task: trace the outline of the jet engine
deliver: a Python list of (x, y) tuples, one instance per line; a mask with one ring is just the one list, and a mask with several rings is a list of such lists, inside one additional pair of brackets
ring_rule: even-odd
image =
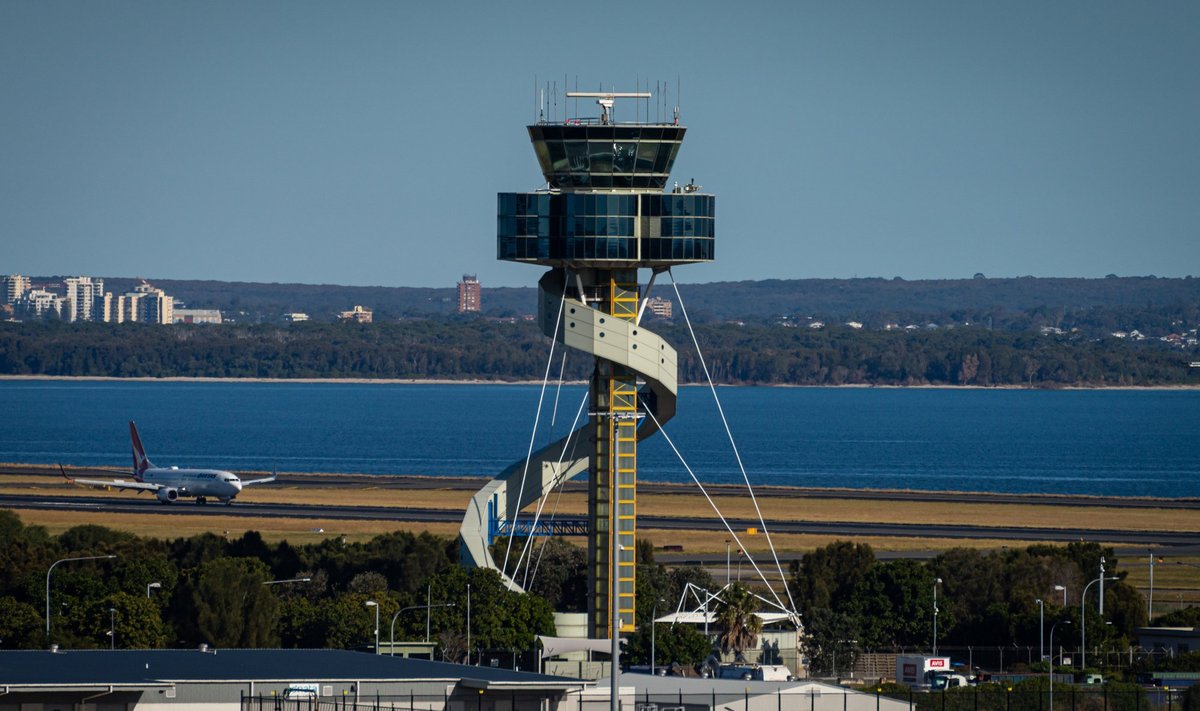
[(175, 488), (164, 487), (155, 492), (156, 497), (161, 501), (159, 502), (167, 503), (176, 501), (178, 498), (178, 492)]

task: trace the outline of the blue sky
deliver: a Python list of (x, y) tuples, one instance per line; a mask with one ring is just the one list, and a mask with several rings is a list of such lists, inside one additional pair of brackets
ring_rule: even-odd
[(0, 16), (0, 272), (408, 286), (450, 286), (464, 273), (477, 273), (485, 286), (532, 285), (541, 269), (495, 261), (495, 193), (537, 189), (541, 179), (524, 127), (533, 117), (535, 78), (632, 90), (638, 77), (682, 84), (682, 122), (690, 128), (673, 177), (717, 194), (717, 262), (678, 268), (679, 281), (700, 282), (767, 278), (1036, 276), (1185, 275), (1200, 269), (1200, 2), (733, 2), (629, 3), (208, 2), (4, 0)]

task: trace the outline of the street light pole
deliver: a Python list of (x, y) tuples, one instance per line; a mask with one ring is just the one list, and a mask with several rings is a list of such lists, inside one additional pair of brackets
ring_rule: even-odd
[(391, 644), (390, 655), (394, 657), (394, 630), (395, 624), (399, 615), (406, 611), (418, 609), (426, 609), (427, 613), (425, 642), (428, 643), (430, 638), (430, 617), (429, 610), (434, 607), (454, 607), (454, 602), (444, 603), (434, 605), (425, 605), (409, 606), (399, 609), (393, 616), (390, 627), (390, 640)]
[(1152, 618), (1153, 603), (1154, 583), (1154, 572), (1155, 556), (1152, 549), (1149, 556), (1149, 595), (1147, 605), (1147, 625)]
[(1067, 605), (1067, 587), (1063, 585), (1055, 585), (1054, 588), (1055, 591), (1061, 591), (1063, 595), (1063, 601), (1062, 606), (1065, 608)]
[(1044, 624), (1044, 602), (1041, 598), (1035, 600), (1039, 607), (1039, 660), (1045, 660), (1044, 645), (1044, 635), (1045, 631)]
[(471, 655), (471, 587), (470, 583), (467, 583), (467, 604), (466, 627), (466, 636), (467, 640), (466, 649), (466, 662), (469, 666)]
[(51, 624), (50, 607), (50, 590), (51, 574), (54, 568), (61, 563), (69, 562), (93, 560), (112, 559), (117, 555), (109, 554), (110, 555), (78, 557), (66, 558), (55, 561), (48, 569), (46, 579), (46, 615), (45, 619), (46, 627), (46, 638), (48, 643), (50, 639)]
[(937, 595), (938, 585), (943, 582), (941, 578), (935, 578), (933, 586), (933, 611), (932, 646), (932, 655), (937, 657), (937, 620), (938, 616)]
[(726, 546), (726, 574), (726, 585), (728, 586), (731, 581), (731, 569), (730, 560), (731, 540), (725, 540)]
[(110, 650), (115, 650), (115, 608), (109, 608), (110, 616)]
[(657, 609), (657, 604), (666, 601), (660, 597), (654, 604), (652, 608), (651, 629), (651, 675), (656, 677), (656, 646), (655, 642)]
[(296, 583), (304, 583), (311, 582), (311, 577), (301, 577), (297, 578), (268, 581), (263, 582), (262, 585), (266, 586), (279, 584)]
[(1052, 626), (1050, 632), (1050, 637), (1051, 655), (1049, 667), (1049, 711), (1053, 711), (1053, 689), (1054, 675), (1053, 652), (1053, 647), (1054, 631), (1058, 624), (1071, 624), (1071, 620), (1058, 620)]
[(158, 589), (162, 587), (161, 582), (152, 582), (147, 585), (146, 596), (149, 599), (151, 596), (151, 589)]
[[(1085, 604), (1087, 591), (1090, 587), (1098, 582), (1102, 582), (1105, 578), (1101, 577), (1091, 581), (1085, 585), (1081, 598), (1081, 667), (1081, 671), (1086, 669), (1086, 608)], [(1111, 576), (1106, 580), (1116, 580), (1117, 576)]]
[(375, 614), (375, 627), (374, 631), (375, 641), (375, 654), (379, 655), (379, 603), (373, 600), (369, 600), (364, 603), (366, 607), (373, 607)]

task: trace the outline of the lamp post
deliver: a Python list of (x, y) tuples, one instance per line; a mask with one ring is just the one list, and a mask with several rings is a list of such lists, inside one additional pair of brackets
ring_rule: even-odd
[(938, 616), (937, 595), (938, 585), (944, 581), (940, 578), (935, 578), (933, 586), (933, 606), (932, 651), (932, 656), (937, 656), (937, 620)]
[(426, 627), (425, 642), (428, 643), (430, 639), (430, 610), (435, 607), (453, 607), (456, 605), (452, 602), (448, 603), (440, 603), (436, 605), (432, 605), (427, 603), (426, 605), (407, 606), (397, 611), (393, 616), (390, 627), (390, 655), (394, 657), (394, 630), (395, 624), (399, 615), (406, 611), (418, 609), (425, 609), (427, 613), (426, 618)]
[(1147, 625), (1152, 618), (1154, 583), (1154, 572), (1155, 556), (1152, 549), (1149, 556), (1149, 594), (1147, 604)]
[(110, 639), (110, 650), (115, 650), (115, 608), (109, 608), (110, 616), (110, 629), (109, 633)]
[(375, 627), (374, 631), (375, 641), (375, 654), (379, 655), (379, 603), (373, 600), (369, 600), (364, 603), (366, 607), (373, 607), (375, 614)]
[(1080, 667), (1081, 671), (1086, 669), (1086, 608), (1085, 604), (1087, 591), (1093, 585), (1104, 580), (1117, 580), (1116, 575), (1106, 578), (1101, 577), (1091, 581), (1085, 585), (1081, 598), (1081, 665)]
[(656, 631), (657, 604), (665, 602), (664, 598), (659, 598), (654, 604), (652, 608), (651, 625), (651, 675), (656, 677), (656, 641), (655, 637)]
[(1071, 624), (1071, 620), (1058, 620), (1052, 626), (1050, 632), (1051, 657), (1049, 667), (1049, 711), (1053, 711), (1053, 689), (1054, 675), (1053, 652), (1053, 647), (1054, 631), (1058, 624)]
[(728, 586), (731, 581), (731, 567), (730, 562), (731, 540), (725, 540), (726, 548), (726, 585)]
[(1039, 608), (1039, 660), (1045, 660), (1044, 647), (1044, 635), (1045, 631), (1044, 624), (1044, 602), (1041, 598), (1035, 600)]
[(467, 583), (467, 604), (466, 627), (466, 663), (470, 665), (471, 649), (471, 587), (470, 583)]
[(311, 581), (311, 577), (301, 577), (297, 578), (268, 581), (263, 582), (262, 585), (266, 586), (279, 584), (296, 583), (306, 583)]
[(1067, 587), (1063, 585), (1055, 585), (1054, 588), (1055, 591), (1061, 591), (1063, 595), (1063, 602), (1062, 604), (1065, 609), (1067, 603)]
[(151, 589), (160, 589), (162, 586), (161, 582), (152, 582), (147, 585), (146, 593), (146, 597), (149, 599), (151, 596)]
[(93, 560), (112, 559), (117, 555), (109, 554), (110, 555), (78, 557), (66, 558), (55, 561), (48, 569), (46, 579), (46, 618), (45, 616), (47, 642), (49, 642), (51, 628), (50, 605), (50, 588), (51, 574), (54, 568), (61, 563), (69, 562)]

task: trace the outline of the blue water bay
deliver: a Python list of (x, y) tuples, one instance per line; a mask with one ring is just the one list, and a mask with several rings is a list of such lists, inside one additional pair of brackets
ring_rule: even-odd
[[(752, 483), (796, 486), (1184, 497), (1200, 497), (1200, 392), (1104, 390), (1047, 391), (1003, 390), (727, 387), (718, 389), (721, 405)], [(585, 398), (583, 386), (542, 389), (535, 385), (222, 382), (0, 381), (0, 398), (9, 416), (0, 431), (0, 461), (125, 466), (130, 460), (126, 421), (136, 419), (151, 457), (160, 465), (211, 466), (233, 469), (487, 477), (525, 455), (537, 420), (536, 447), (566, 433)], [(738, 463), (709, 388), (683, 387), (677, 414), (665, 431), (688, 465), (703, 482), (740, 483)], [(640, 478), (653, 481), (689, 482), (689, 473), (664, 437), (658, 435), (640, 444)]]

